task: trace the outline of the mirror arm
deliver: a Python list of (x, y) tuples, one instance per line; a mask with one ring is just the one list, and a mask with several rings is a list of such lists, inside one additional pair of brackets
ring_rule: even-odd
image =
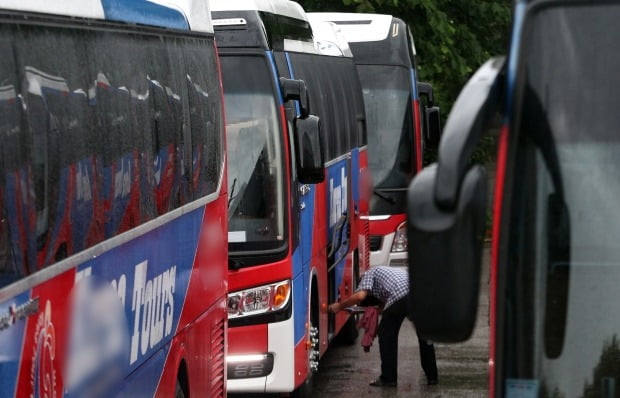
[(426, 96), (427, 98), (429, 108), (430, 107), (434, 106), (434, 98), (432, 85), (430, 83), (422, 82), (418, 81), (417, 83), (419, 96)]
[(502, 77), (505, 65), (505, 57), (495, 57), (486, 62), (475, 74), (460, 93), (445, 126), (440, 145), (438, 158), (437, 181), (435, 188), (435, 200), (440, 208), (452, 209), (456, 207), (461, 184), (468, 169), (470, 159), (485, 131), (486, 126), (495, 114), (503, 92)]

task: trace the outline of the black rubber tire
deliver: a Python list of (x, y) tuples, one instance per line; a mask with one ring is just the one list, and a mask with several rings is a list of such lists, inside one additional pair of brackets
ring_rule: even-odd
[(181, 385), (180, 381), (177, 379), (176, 383), (175, 392), (175, 398), (185, 398), (185, 393), (182, 388)]
[(313, 386), (312, 387), (313, 381), (313, 377), (311, 373), (309, 376), (303, 384), (298, 388), (289, 395), (293, 398), (311, 398), (312, 396)]
[(350, 346), (356, 343), (359, 333), (357, 326), (357, 321), (355, 316), (351, 315), (348, 320), (343, 326), (335, 340), (337, 344)]

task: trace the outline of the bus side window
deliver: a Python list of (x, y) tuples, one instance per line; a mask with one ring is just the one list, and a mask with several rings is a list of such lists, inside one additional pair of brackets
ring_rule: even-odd
[(0, 112), (3, 116), (0, 122), (0, 184), (0, 289), (23, 276), (27, 275), (29, 271), (25, 261), (27, 242), (27, 235), (20, 234), (25, 220), (19, 218), (16, 210), (21, 197), (19, 179), (22, 170), (26, 169), (25, 148), (24, 136), (21, 125), (21, 101), (18, 96), (19, 82), (12, 44), (10, 38), (11, 34), (2, 29), (2, 36), (4, 40), (0, 41), (0, 51), (3, 55), (0, 59)]
[(216, 78), (218, 76), (217, 65), (214, 57), (208, 56), (214, 52), (207, 52), (192, 43), (187, 46), (184, 54), (188, 88), (188, 95), (190, 103), (190, 121), (192, 140), (193, 173), (192, 182), (194, 200), (216, 191), (221, 167), (221, 154), (223, 142), (221, 135), (222, 127), (221, 112), (221, 99), (218, 93), (218, 84)]

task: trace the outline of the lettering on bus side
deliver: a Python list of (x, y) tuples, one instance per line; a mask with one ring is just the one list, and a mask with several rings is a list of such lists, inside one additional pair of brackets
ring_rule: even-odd
[[(165, 338), (172, 334), (174, 323), (174, 295), (176, 287), (176, 264), (150, 279), (147, 279), (148, 261), (144, 261), (135, 266), (134, 272), (133, 289), (131, 299), (131, 310), (130, 317), (133, 317), (133, 331), (131, 335), (129, 365), (133, 365), (140, 357), (145, 355)], [(109, 283), (120, 299), (121, 305), (124, 309), (127, 302), (127, 276), (123, 274), (117, 279), (113, 280)], [(88, 267), (76, 273), (76, 283), (92, 275), (92, 268)]]
[(347, 212), (348, 206), (348, 198), (347, 194), (348, 190), (348, 179), (345, 173), (345, 169), (343, 166), (340, 171), (340, 181), (335, 183), (334, 178), (330, 178), (329, 184), (330, 194), (330, 228), (334, 226), (339, 220), (342, 215)]
[(146, 279), (148, 262), (144, 261), (136, 266), (134, 276), (134, 286), (132, 300), (132, 310), (134, 317), (134, 330), (131, 338), (130, 365), (137, 361), (139, 354), (144, 355), (152, 348), (172, 333), (174, 313), (174, 296), (176, 276), (176, 265), (151, 279)]

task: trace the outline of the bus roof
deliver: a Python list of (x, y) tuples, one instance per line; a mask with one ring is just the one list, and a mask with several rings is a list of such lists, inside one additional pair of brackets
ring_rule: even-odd
[(58, 1), (36, 0), (0, 0), (0, 9), (16, 11), (22, 11), (38, 13), (124, 22), (162, 27), (166, 28), (213, 33), (213, 29), (208, 1), (204, 0), (68, 0)]
[(311, 22), (324, 21), (331, 22), (337, 25), (349, 44), (355, 60), (358, 65), (364, 64), (373, 65), (398, 65), (408, 67), (416, 67), (416, 51), (411, 33), (404, 21), (391, 15), (355, 13), (308, 13), (308, 17)]
[(266, 12), (277, 15), (281, 15), (300, 20), (306, 21), (308, 20), (305, 12), (301, 5), (293, 1), (285, 0), (211, 0), (211, 11), (259, 11)]
[(359, 42), (380, 41), (388, 38), (392, 26), (393, 16), (381, 14), (340, 13), (308, 13), (308, 17), (311, 22), (318, 21), (326, 21), (335, 23), (339, 26), (346, 39), (350, 42)]
[(236, 47), (254, 47), (268, 49), (307, 53), (317, 53), (310, 24), (304, 10), (298, 3), (287, 0), (210, 0), (213, 23), (216, 29), (217, 40), (219, 48)]
[(324, 55), (353, 57), (348, 42), (345, 38), (339, 26), (331, 22), (319, 21), (314, 21), (310, 20), (316, 48), (318, 52)]

